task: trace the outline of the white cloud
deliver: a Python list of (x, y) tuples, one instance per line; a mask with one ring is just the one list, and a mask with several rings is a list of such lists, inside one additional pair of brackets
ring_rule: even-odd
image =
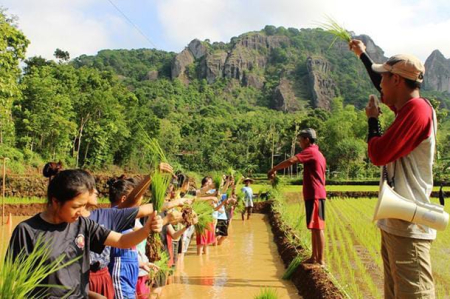
[(95, 54), (98, 50), (111, 47), (112, 43), (108, 30), (112, 27), (116, 26), (120, 27), (125, 26), (113, 18), (107, 19), (98, 19), (92, 14), (88, 14), (84, 11), (95, 1), (91, 0), (63, 1), (51, 0), (36, 1), (17, 0), (7, 0), (3, 5), (8, 9), (8, 13), (19, 16), (18, 26), (30, 40), (31, 43), (27, 51), (27, 56), (40, 55), (48, 59), (54, 58), (53, 54), (56, 48), (60, 48), (69, 52), (72, 58), (84, 54)]
[(317, 27), (317, 23), (323, 21), (325, 15), (329, 15), (357, 34), (368, 34), (385, 52), (386, 56), (409, 52), (425, 60), (432, 51), (438, 47), (445, 56), (450, 57), (450, 42), (442, 35), (450, 30), (450, 2), (442, 0), (427, 1), (423, 0), (380, 0), (372, 4), (358, 0), (335, 1), (331, 0), (302, 1), (296, 0), (249, 0), (245, 1), (233, 0), (156, 0), (156, 6), (164, 33), (170, 43), (179, 51), (194, 38), (204, 39), (208, 38), (214, 41), (228, 41), (232, 37), (248, 31), (259, 30), (269, 24), (278, 26), (302, 28), (309, 27)]
[[(149, 38), (157, 36), (156, 46), (173, 51), (180, 51), (194, 38), (228, 42), (231, 37), (250, 31), (260, 30), (266, 25), (270, 25), (299, 28), (316, 27), (318, 22), (324, 21), (324, 15), (330, 15), (340, 23), (357, 34), (367, 34), (384, 50), (386, 56), (407, 52), (417, 55), (424, 61), (434, 49), (439, 49), (446, 57), (450, 57), (450, 44), (445, 34), (450, 32), (450, 0), (380, 0), (370, 3), (358, 0), (160, 0), (136, 0), (132, 2), (124, 0), (112, 0), (126, 12), (134, 22), (144, 15), (152, 16), (144, 23), (139, 26), (141, 30), (147, 29)], [(19, 26), (31, 41), (27, 56), (38, 55), (53, 59), (53, 52), (58, 47), (69, 52), (74, 57), (84, 54), (94, 54), (101, 49), (116, 48), (150, 47), (149, 43), (120, 15), (104, 0), (3, 0), (2, 4), (11, 13), (19, 16)], [(156, 14), (160, 24), (155, 24), (153, 18)]]

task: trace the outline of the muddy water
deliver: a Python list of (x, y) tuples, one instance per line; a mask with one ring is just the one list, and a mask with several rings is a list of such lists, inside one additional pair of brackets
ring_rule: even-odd
[(243, 222), (239, 219), (234, 219), (229, 230), (229, 238), (219, 247), (210, 247), (209, 255), (197, 256), (195, 246), (195, 237), (184, 259), (184, 263), (180, 263), (171, 283), (163, 289), (162, 298), (181, 298), (185, 299), (218, 298), (254, 298), (265, 287), (269, 287), (277, 291), (278, 298), (300, 298), (294, 285), (289, 281), (283, 281), (281, 278), (285, 270), (275, 245), (272, 240), (273, 236), (268, 223), (261, 214), (254, 214), (250, 221)]
[[(276, 246), (272, 241), (273, 237), (269, 224), (262, 214), (254, 214), (250, 221), (243, 222), (239, 219), (234, 219), (229, 230), (229, 238), (219, 247), (209, 247), (209, 255), (197, 256), (194, 239), (184, 259), (184, 263), (180, 262), (172, 283), (164, 288), (162, 298), (166, 299), (171, 298), (195, 299), (210, 298), (254, 298), (265, 287), (269, 287), (277, 291), (278, 298), (300, 298), (294, 285), (289, 281), (280, 280), (285, 270), (277, 251)], [(9, 225), (2, 225), (0, 235), (0, 256), (3, 257), (10, 240)], [(29, 216), (12, 216), (12, 230), (20, 222), (29, 218)]]

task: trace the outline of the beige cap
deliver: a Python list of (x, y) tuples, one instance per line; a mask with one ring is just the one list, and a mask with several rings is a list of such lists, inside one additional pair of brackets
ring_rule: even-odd
[(384, 73), (388, 72), (399, 75), (407, 79), (418, 82), (422, 82), (425, 71), (425, 68), (421, 61), (416, 57), (412, 55), (404, 54), (398, 54), (388, 59), (388, 61), (382, 64), (372, 64), (372, 70), (378, 73)]
[(317, 135), (315, 130), (311, 128), (306, 128), (308, 129), (301, 130), (298, 136), (307, 137), (307, 138), (316, 140), (317, 139)]

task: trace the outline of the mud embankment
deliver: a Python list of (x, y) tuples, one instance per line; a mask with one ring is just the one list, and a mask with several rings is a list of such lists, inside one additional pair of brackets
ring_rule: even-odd
[[(346, 298), (333, 283), (323, 268), (318, 265), (308, 264), (301, 264), (292, 275), (291, 279), (297, 288), (301, 296), (305, 298)], [(299, 255), (303, 255), (304, 248), (300, 247), (294, 247), (288, 240), (297, 238), (290, 229), (283, 230), (282, 220), (279, 213), (274, 211), (272, 208), (272, 201), (268, 201), (266, 202), (259, 202), (255, 203), (254, 211), (262, 212), (268, 215), (270, 224), (274, 235), (274, 241), (276, 244), (280, 255), (286, 268), (287, 268), (293, 259)]]

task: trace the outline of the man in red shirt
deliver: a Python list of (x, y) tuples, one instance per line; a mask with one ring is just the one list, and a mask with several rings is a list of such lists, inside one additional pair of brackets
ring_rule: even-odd
[[(430, 103), (420, 96), (420, 89), (424, 78), (425, 68), (419, 59), (411, 55), (401, 54), (393, 56), (382, 64), (375, 64), (366, 53), (366, 47), (361, 40), (352, 40), (349, 44), (350, 48), (362, 61), (374, 85), (380, 93), (382, 102), (395, 112), (395, 119), (382, 135), (378, 119), (380, 111), (376, 100), (371, 96), (365, 111), (368, 119), (368, 155), (374, 165), (383, 166), (383, 173), (380, 184), (386, 180), (396, 193), (410, 200), (425, 203), (430, 203), (430, 197), (433, 186), (433, 167), (436, 142), (437, 121), (435, 112)], [(381, 231), (381, 252), (384, 268), (384, 286), (385, 298), (435, 298), (434, 280), (432, 272), (430, 251), (432, 242), (436, 237), (436, 230), (427, 226), (393, 218), (378, 219), (377, 225)]]
[(305, 203), (307, 226), (312, 232), (312, 256), (307, 262), (324, 265), (323, 251), (325, 244), (325, 240), (323, 231), (325, 227), (325, 201), (326, 197), (325, 180), (326, 160), (315, 143), (318, 138), (314, 129), (309, 128), (302, 130), (298, 136), (298, 141), (302, 151), (296, 155), (280, 163), (272, 168), (268, 173), (269, 180), (273, 178), (277, 171), (288, 167), (294, 164), (300, 163), (304, 164), (303, 185), (303, 195)]

